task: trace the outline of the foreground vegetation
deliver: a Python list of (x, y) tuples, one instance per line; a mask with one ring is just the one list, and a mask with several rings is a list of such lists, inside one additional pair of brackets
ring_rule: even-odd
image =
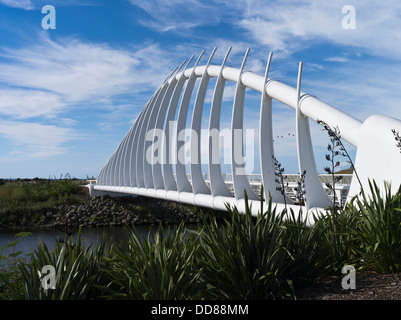
[[(249, 207), (245, 215), (239, 215), (236, 208), (229, 208), (229, 218), (222, 224), (217, 222), (215, 217), (202, 214), (202, 221), (196, 230), (187, 230), (183, 223), (168, 230), (161, 224), (146, 238), (140, 239), (131, 231), (128, 243), (108, 246), (104, 243), (96, 247), (85, 246), (78, 236), (78, 242), (73, 244), (71, 239), (65, 243), (60, 243), (51, 251), (43, 244), (25, 258), (12, 251), (15, 242), (0, 250), (0, 297), (4, 299), (263, 299), (296, 298), (296, 291), (320, 277), (330, 275), (343, 276), (340, 269), (346, 264), (353, 264), (358, 272), (369, 271), (381, 273), (397, 273), (401, 271), (401, 188), (395, 195), (391, 194), (390, 186), (381, 192), (376, 185), (371, 183), (371, 197), (362, 196), (355, 197), (343, 210), (316, 217), (316, 223), (310, 228), (293, 212), (277, 212), (271, 204), (256, 218), (251, 216)], [(46, 264), (55, 267), (55, 288), (43, 289), (44, 274), (42, 269)], [(11, 262), (5, 263), (6, 252), (11, 252)]]

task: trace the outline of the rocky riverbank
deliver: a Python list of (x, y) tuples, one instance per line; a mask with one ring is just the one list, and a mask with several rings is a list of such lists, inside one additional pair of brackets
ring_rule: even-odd
[(200, 209), (196, 207), (181, 204), (175, 202), (155, 199), (144, 197), (124, 197), (112, 198), (108, 196), (92, 197), (86, 203), (76, 204), (63, 204), (46, 213), (43, 225), (59, 229), (69, 228), (87, 228), (111, 226), (137, 225), (146, 224), (176, 224), (182, 221), (185, 223), (195, 223), (201, 220), (199, 215)]

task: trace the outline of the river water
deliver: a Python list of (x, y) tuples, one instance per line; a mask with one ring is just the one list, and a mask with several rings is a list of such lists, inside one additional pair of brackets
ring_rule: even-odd
[[(6, 250), (5, 254), (21, 251), (21, 257), (29, 253), (36, 248), (41, 241), (45, 243), (49, 249), (53, 248), (56, 244), (56, 239), (59, 238), (64, 239), (64, 233), (54, 229), (40, 229), (31, 231), (32, 235), (20, 238), (17, 237), (17, 232), (4, 231), (0, 232), (0, 248), (18, 239), (20, 239), (16, 246)], [(90, 245), (95, 246), (101, 242), (103, 236), (108, 243), (115, 243), (127, 241), (131, 232), (134, 231), (132, 227), (103, 227), (99, 228), (89, 228), (81, 230), (81, 241), (84, 242), (86, 246)], [(143, 236), (147, 237), (151, 229), (156, 230), (158, 226), (141, 225), (135, 226), (135, 232), (141, 239)], [(74, 244), (77, 238), (77, 233), (73, 234)], [(165, 234), (167, 231), (167, 226), (164, 230)], [(190, 228), (192, 226), (186, 226)]]

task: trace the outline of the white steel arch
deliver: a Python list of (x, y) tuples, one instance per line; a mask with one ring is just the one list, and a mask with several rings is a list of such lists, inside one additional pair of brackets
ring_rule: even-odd
[[(243, 141), (242, 134), (236, 136), (243, 128), (243, 121), (245, 89), (249, 88), (261, 93), (259, 134), (261, 177), (265, 192), (263, 197), (268, 200), (270, 196), (279, 209), (284, 207), (282, 194), (278, 191), (274, 173), (272, 121), (272, 99), (277, 100), (294, 109), (296, 114), (296, 131), (297, 153), (300, 173), (305, 172), (305, 206), (301, 207), (294, 205), (288, 197), (285, 202), (288, 207), (294, 207), (294, 212), (306, 214), (312, 210), (328, 208), (331, 202), (318, 177), (312, 146), (309, 119), (316, 122), (320, 119), (333, 128), (338, 126), (342, 138), (357, 148), (355, 166), (365, 191), (368, 191), (368, 179), (375, 179), (379, 185), (387, 181), (395, 185), (395, 190), (401, 183), (401, 174), (399, 170), (401, 156), (395, 145), (391, 130), (401, 131), (401, 121), (383, 116), (373, 115), (363, 123), (355, 118), (327, 104), (315, 97), (301, 91), (301, 85), (303, 62), (299, 64), (297, 87), (295, 88), (268, 77), (273, 54), (269, 55), (264, 76), (244, 70), (249, 49), (245, 54), (241, 67), (236, 68), (225, 66), (232, 48), (229, 48), (221, 64), (217, 65), (210, 64), (217, 48), (214, 48), (205, 66), (199, 66), (203, 53), (198, 58), (193, 67), (188, 67), (194, 56), (186, 63), (182, 71), (180, 71), (185, 62), (173, 71), (152, 96), (110, 159), (101, 170), (96, 184), (90, 186), (91, 193), (95, 195), (103, 192), (139, 195), (177, 201), (222, 210), (226, 210), (226, 204), (237, 206), (241, 213), (244, 209), (245, 191), (252, 203), (253, 213), (257, 214), (260, 207), (260, 200), (248, 181), (243, 163), (238, 163), (235, 157), (237, 152), (242, 155)], [(223, 94), (226, 80), (236, 83), (231, 123), (231, 158), (233, 185), (233, 193), (229, 190), (222, 176), (219, 151), (219, 139), (214, 135), (220, 131), (220, 117)], [(216, 78), (209, 117), (209, 152), (208, 165), (210, 182), (208, 186), (203, 176), (200, 161), (200, 141), (201, 122), (208, 83), (211, 78)], [(180, 134), (184, 129), (191, 129), (190, 140), (190, 174), (187, 175), (185, 165), (178, 160), (184, 143)], [(172, 150), (172, 125), (178, 107), (178, 116), (175, 136), (176, 151), (175, 176), (171, 162)], [(190, 128), (185, 128), (189, 103), (195, 89), (196, 78), (201, 78), (197, 88)], [(352, 179), (349, 197), (357, 194), (360, 190), (359, 182)], [(383, 164), (384, 158), (386, 162), (383, 166), (377, 165), (378, 161)], [(381, 155), (376, 154), (377, 149), (381, 150)], [(181, 104), (177, 105), (181, 96)]]

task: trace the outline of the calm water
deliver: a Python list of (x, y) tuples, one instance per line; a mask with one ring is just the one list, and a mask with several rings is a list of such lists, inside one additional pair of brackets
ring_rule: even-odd
[[(127, 227), (105, 227), (101, 228), (89, 228), (81, 231), (81, 241), (86, 243), (84, 244), (95, 246), (101, 242), (103, 234), (105, 237), (106, 241), (115, 243), (118, 242), (123, 242), (127, 240), (132, 229)], [(40, 242), (41, 241), (45, 243), (49, 249), (53, 248), (55, 246), (57, 237), (64, 239), (64, 235), (61, 231), (44, 229), (31, 231), (32, 235), (26, 237), (20, 238), (20, 240), (15, 247), (15, 252), (21, 251), (23, 256), (35, 249)], [(18, 239), (16, 235), (19, 232), (0, 232), (0, 248)], [(157, 229), (157, 226), (145, 226), (136, 226), (135, 230), (138, 236), (141, 238), (148, 235), (151, 228), (154, 230)], [(76, 232), (73, 236), (75, 242), (77, 238)], [(10, 250), (14, 251), (13, 246)], [(167, 229), (165, 228), (165, 234)]]

